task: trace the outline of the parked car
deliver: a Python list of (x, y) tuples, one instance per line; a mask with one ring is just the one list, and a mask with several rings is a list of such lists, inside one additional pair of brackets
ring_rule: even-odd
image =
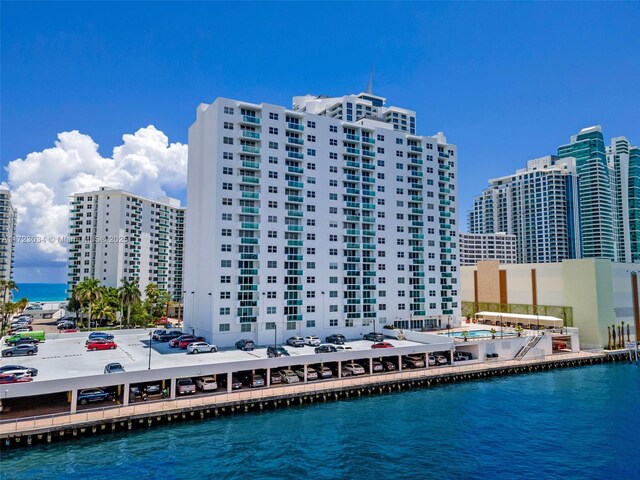
[(428, 358), (428, 365), (431, 366), (436, 366), (437, 364), (437, 362), (434, 355), (429, 355)]
[(375, 373), (384, 371), (384, 367), (381, 361), (375, 360), (373, 360), (372, 365), (372, 371)]
[(195, 341), (188, 344), (186, 348), (187, 349), (187, 353), (191, 353), (196, 354), (204, 352), (208, 352), (210, 353), (217, 352), (218, 350), (216, 345), (212, 345), (202, 341)]
[(282, 377), (282, 381), (289, 384), (294, 383), (298, 383), (300, 380), (298, 376), (293, 370), (289, 369), (285, 369), (280, 371), (280, 373)]
[(336, 351), (344, 351), (353, 350), (353, 347), (352, 347), (348, 345), (335, 345)]
[(183, 334), (178, 337), (169, 340), (169, 347), (176, 348), (180, 347), (180, 343), (186, 340), (196, 339), (197, 338), (195, 335), (189, 334)]
[(23, 334), (27, 334), (29, 333), (34, 329), (30, 326), (23, 326), (19, 328), (14, 328), (10, 329), (10, 334), (14, 334), (18, 333)]
[(305, 343), (303, 338), (299, 336), (293, 336), (288, 339), (287, 340), (287, 344), (294, 347), (303, 347)]
[(383, 361), (383, 364), (385, 371), (394, 371), (397, 369), (395, 364), (393, 362), (389, 361)]
[(38, 351), (38, 347), (33, 344), (22, 344), (18, 345), (5, 349), (3, 349), (1, 353), (2, 357), (8, 357), (22, 355), (35, 355)]
[[(242, 389), (242, 382), (237, 376), (233, 375), (231, 381), (231, 386), (232, 390)], [(219, 378), (219, 382), (222, 387), (226, 388), (227, 386), (227, 375), (225, 374), (226, 375), (221, 375)]]
[(318, 345), (314, 350), (316, 354), (319, 353), (328, 353), (337, 352), (337, 350), (335, 346), (331, 345)]
[(327, 343), (338, 344), (340, 345), (345, 343), (346, 341), (344, 335), (340, 334), (331, 334), (325, 338), (325, 342)]
[(22, 372), (26, 372), (29, 376), (33, 377), (37, 376), (38, 372), (36, 368), (20, 366), (21, 365), (7, 365), (0, 367), (0, 373), (9, 373), (18, 375), (18, 371), (22, 376)]
[(415, 356), (406, 356), (405, 359), (408, 368), (423, 368), (425, 367), (425, 363), (423, 358)]
[(279, 371), (272, 370), (271, 373), (271, 385), (278, 384), (282, 383), (282, 376)]
[(93, 351), (102, 350), (111, 350), (117, 348), (117, 344), (115, 342), (107, 340), (97, 339), (87, 344), (87, 350)]
[(104, 371), (105, 374), (118, 373), (124, 373), (125, 371), (124, 367), (119, 363), (110, 363), (105, 366)]
[(166, 330), (161, 333), (157, 334), (157, 338), (154, 338), (152, 334), (152, 339), (156, 339), (161, 342), (168, 342), (183, 335), (183, 332), (179, 330), (175, 330), (167, 331)]
[(156, 394), (160, 394), (161, 392), (161, 385), (159, 384), (150, 384), (152, 385), (147, 385), (143, 387), (143, 391), (148, 395)]
[(60, 330), (65, 330), (72, 329), (76, 327), (75, 323), (70, 321), (65, 321), (61, 322), (58, 322), (57, 325), (57, 329)]
[(77, 402), (81, 405), (85, 405), (90, 402), (107, 401), (113, 401), (114, 397), (113, 392), (106, 391), (100, 388), (94, 388), (90, 389), (79, 390)]
[(0, 384), (9, 384), (14, 383), (29, 382), (33, 380), (32, 376), (27, 375), (23, 376), (18, 376), (13, 373), (0, 373)]
[(157, 329), (152, 332), (152, 339), (158, 341), (159, 341), (159, 335), (160, 335), (167, 331), (163, 329)]
[(10, 346), (24, 344), (36, 344), (40, 343), (40, 340), (30, 337), (21, 337), (13, 340), (12, 341), (8, 340), (6, 342), (7, 345)]
[(348, 364), (343, 365), (343, 369), (349, 371), (351, 375), (358, 375), (365, 374), (365, 372), (364, 368), (360, 365), (354, 362), (350, 363), (346, 363)]
[(313, 346), (318, 346), (322, 343), (321, 342), (319, 337), (315, 335), (309, 335), (304, 337), (304, 342), (306, 345)]
[(197, 336), (195, 337), (181, 340), (178, 344), (178, 347), (184, 350), (185, 349), (192, 343), (198, 342), (201, 343), (206, 343), (205, 337)]
[(188, 394), (192, 394), (196, 392), (196, 386), (190, 378), (181, 378), (176, 381), (177, 391), (178, 394), (183, 395)]
[(246, 376), (244, 380), (244, 384), (249, 387), (252, 388), (262, 387), (265, 386), (265, 382), (263, 377), (261, 375), (257, 374), (251, 374), (247, 376)]
[(217, 383), (214, 378), (210, 376), (202, 377), (196, 379), (196, 385), (200, 390), (205, 391), (215, 391), (218, 387)]
[(110, 341), (114, 339), (114, 335), (109, 333), (103, 332), (92, 332), (89, 336), (85, 343), (87, 345), (93, 341), (96, 340), (105, 340)]
[(289, 352), (283, 347), (281, 346), (269, 346), (267, 349), (267, 354), (269, 358), (272, 358), (284, 356), (290, 356)]
[(449, 363), (448, 359), (443, 355), (439, 354), (435, 354), (436, 363), (439, 365), (445, 365)]
[(235, 343), (235, 347), (244, 351), (253, 351), (255, 347), (255, 344), (253, 340), (245, 339), (241, 339), (243, 340), (240, 340)]
[[(315, 369), (311, 367), (307, 367), (307, 380), (314, 380), (318, 379), (318, 374)], [(304, 368), (302, 367), (295, 371), (295, 372), (298, 377), (302, 382), (304, 379)]]
[(460, 351), (456, 351), (454, 354), (454, 360), (458, 361), (471, 360), (473, 359), (472, 353), (468, 352)]
[(319, 378), (324, 379), (330, 378), (334, 375), (332, 371), (329, 367), (325, 366), (320, 366), (322, 367), (315, 367), (316, 370)]
[(41, 342), (45, 340), (45, 331), (31, 331), (27, 332), (17, 332), (12, 335), (5, 338), (5, 344), (11, 344), (15, 341), (19, 339), (24, 337), (28, 337), (37, 339)]
[(363, 337), (364, 340), (368, 340), (376, 342), (382, 342), (384, 339), (384, 334), (375, 332), (370, 332), (366, 334)]
[(379, 342), (377, 343), (372, 344), (371, 348), (373, 349), (392, 348), (395, 346), (388, 342)]

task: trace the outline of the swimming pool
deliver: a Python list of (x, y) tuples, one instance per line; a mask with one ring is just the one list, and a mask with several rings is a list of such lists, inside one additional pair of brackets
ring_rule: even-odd
[[(490, 330), (468, 330), (468, 338), (491, 338), (492, 334)], [(505, 337), (510, 337), (515, 336), (515, 333), (509, 332), (502, 332), (497, 328), (495, 334), (496, 338)], [(450, 333), (440, 334), (444, 336), (449, 336), (459, 338), (463, 338), (463, 332), (448, 332)]]

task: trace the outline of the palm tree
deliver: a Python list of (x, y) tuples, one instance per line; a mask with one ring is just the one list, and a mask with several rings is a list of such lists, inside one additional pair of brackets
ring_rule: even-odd
[(140, 302), (141, 297), (141, 293), (139, 288), (137, 282), (124, 279), (123, 278), (121, 287), (118, 290), (118, 296), (122, 308), (126, 308), (127, 313), (126, 316), (126, 324), (129, 328), (130, 321), (131, 307)]
[(18, 288), (15, 282), (11, 280), (0, 280), (0, 300), (3, 306), (7, 302), (8, 294), (12, 291), (18, 292)]
[(607, 350), (611, 350), (611, 337), (612, 339), (611, 331), (611, 327), (609, 326), (607, 326), (608, 332), (608, 341)]
[(77, 284), (74, 289), (74, 293), (79, 302), (84, 306), (88, 308), (89, 322), (89, 328), (91, 328), (92, 312), (93, 304), (101, 299), (102, 293), (99, 280), (94, 278), (87, 278)]
[(99, 320), (105, 319), (109, 320), (114, 321), (116, 317), (116, 313), (113, 307), (104, 299), (99, 299), (95, 305), (94, 312), (96, 316), (96, 319), (101, 319)]

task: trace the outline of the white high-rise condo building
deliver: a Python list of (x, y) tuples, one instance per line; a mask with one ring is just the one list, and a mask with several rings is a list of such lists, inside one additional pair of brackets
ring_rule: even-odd
[(149, 283), (156, 283), (160, 289), (168, 291), (174, 301), (182, 298), (182, 269), (185, 210), (177, 199), (165, 198), (153, 201), (122, 190), (114, 190), (103, 187), (98, 191), (74, 194), (71, 200), (70, 231), (69, 294), (77, 283), (87, 278), (97, 278), (103, 286), (119, 287), (124, 279), (137, 282), (142, 292)]
[(1, 186), (0, 187), (0, 280), (10, 281), (13, 277), (14, 254), (15, 244), (15, 232), (17, 220), (17, 213), (11, 202), (11, 191)]
[(474, 199), (473, 207), (467, 216), (470, 234), (493, 234), (497, 232), (503, 232), (516, 237), (517, 263), (534, 263), (557, 262), (567, 258), (576, 258), (576, 252), (580, 252), (579, 219), (576, 166), (573, 158), (560, 159), (554, 156), (547, 156), (528, 161), (525, 169), (517, 170), (515, 174), (489, 180), (490, 186)]
[(640, 263), (640, 147), (631, 145), (625, 137), (616, 137), (611, 140), (611, 145), (606, 148), (612, 186), (614, 221), (616, 226), (614, 230), (617, 262), (629, 262)]
[(502, 264), (509, 264), (517, 262), (516, 236), (500, 232), (493, 234), (473, 234), (460, 232), (459, 237), (460, 265), (464, 266), (471, 265), (476, 265), (477, 261), (497, 260)]
[(389, 324), (415, 328), (451, 323), (459, 320), (457, 218), (457, 149), (440, 133), (434, 137), (415, 135), (415, 112), (385, 105), (385, 99), (368, 93), (335, 98), (312, 96), (295, 97), (293, 109), (269, 104), (256, 104), (223, 98), (198, 106), (196, 122), (190, 127), (185, 258), (185, 326), (223, 346), (245, 337), (263, 344), (282, 341), (294, 334), (327, 334), (339, 331), (352, 338)]

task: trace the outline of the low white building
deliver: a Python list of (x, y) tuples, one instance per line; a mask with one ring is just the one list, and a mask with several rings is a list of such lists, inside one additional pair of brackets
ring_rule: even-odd
[(478, 261), (493, 260), (497, 260), (501, 263), (516, 263), (517, 259), (516, 240), (516, 236), (507, 234), (503, 232), (492, 234), (473, 234), (460, 232), (459, 237), (460, 259), (460, 265), (475, 265)]
[(185, 210), (176, 199), (166, 198), (150, 200), (122, 190), (115, 190), (104, 187), (98, 191), (74, 194), (71, 200), (70, 223), (69, 294), (77, 283), (87, 278), (97, 278), (103, 286), (119, 287), (124, 279), (137, 281), (142, 292), (149, 283), (156, 283), (160, 289), (168, 291), (174, 300), (180, 300), (182, 296), (182, 266)]

